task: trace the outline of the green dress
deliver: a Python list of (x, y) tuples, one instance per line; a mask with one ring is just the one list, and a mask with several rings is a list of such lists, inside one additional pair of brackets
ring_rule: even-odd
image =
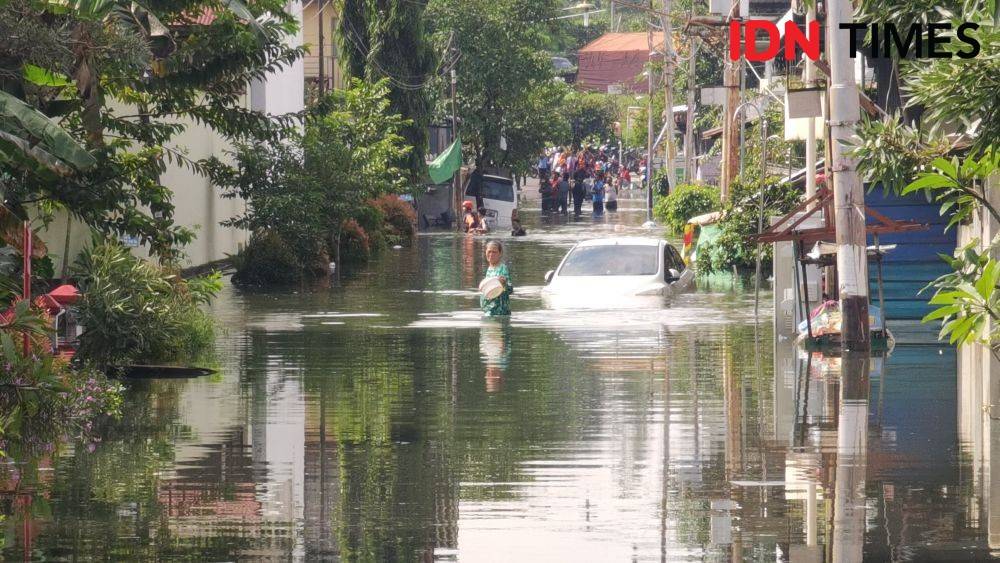
[(508, 316), (511, 314), (509, 304), (509, 298), (513, 291), (512, 279), (506, 263), (501, 263), (494, 267), (490, 266), (487, 270), (485, 276), (487, 278), (504, 276), (507, 282), (505, 290), (499, 297), (488, 300), (481, 295), (480, 298), (480, 305), (483, 312), (486, 316)]

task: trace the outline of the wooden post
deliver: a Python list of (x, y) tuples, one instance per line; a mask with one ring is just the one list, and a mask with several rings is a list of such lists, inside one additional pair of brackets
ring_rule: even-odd
[[(723, 107), (722, 156), (722, 163), (720, 193), (722, 201), (727, 201), (730, 194), (730, 184), (735, 181), (739, 164), (739, 141), (740, 126), (735, 117), (734, 113), (740, 102), (739, 86), (742, 69), (742, 59), (734, 61), (726, 59), (723, 74), (723, 84), (725, 91), (725, 98)], [(738, 1), (733, 3), (733, 11), (737, 9)]]
[(323, 10), (324, 6), (322, 0), (317, 0), (318, 38), (318, 93), (321, 98), (325, 92), (325, 67), (324, 54), (325, 50), (324, 37), (324, 23)]
[(870, 346), (868, 318), (868, 274), (866, 252), (866, 219), (863, 187), (858, 174), (856, 159), (849, 157), (845, 145), (855, 144), (857, 123), (861, 115), (853, 62), (849, 56), (845, 33), (839, 29), (839, 24), (852, 21), (853, 6), (848, 0), (832, 0), (829, 5), (827, 20), (828, 38), (827, 42), (831, 71), (829, 128), (830, 132), (831, 170), (833, 177), (837, 252), (838, 288), (842, 316), (841, 337), (844, 350), (868, 350)]
[[(29, 220), (23, 221), (23, 239), (22, 243), (23, 263), (23, 273), (22, 280), (23, 284), (22, 293), (23, 300), (30, 304), (31, 300), (31, 256), (33, 252), (32, 243), (32, 234)], [(23, 349), (25, 358), (30, 357), (30, 335), (26, 330), (23, 335)]]
[(696, 160), (694, 120), (695, 120), (695, 99), (696, 79), (696, 58), (699, 44), (697, 37), (692, 37), (691, 42), (691, 50), (688, 65), (688, 84), (686, 125), (684, 145), (686, 183), (692, 183), (696, 175)]

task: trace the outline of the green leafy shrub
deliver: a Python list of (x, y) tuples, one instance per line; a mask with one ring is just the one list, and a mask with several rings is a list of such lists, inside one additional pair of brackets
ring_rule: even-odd
[(415, 235), (417, 218), (416, 213), (411, 205), (396, 195), (384, 195), (371, 201), (372, 205), (380, 211), (383, 217), (383, 227), (387, 240), (391, 244), (409, 243)]
[(239, 285), (285, 285), (298, 283), (303, 279), (304, 267), (297, 252), (276, 231), (265, 231), (252, 235), (247, 246), (235, 255), (230, 256), (231, 263), (236, 271), (232, 278), (233, 283)]
[[(399, 133), (407, 122), (390, 110), (389, 90), (387, 81), (372, 83), (355, 80), (347, 88), (335, 90), (319, 100), (305, 121), (303, 132), (289, 131), (281, 143), (261, 142), (238, 145), (233, 155), (234, 166), (217, 158), (204, 163), (214, 184), (220, 188), (224, 197), (238, 198), (246, 202), (245, 211), (223, 223), (255, 233), (256, 238), (237, 260), (241, 273), (233, 281), (258, 284), (295, 282), (307, 277), (326, 275), (330, 256), (335, 254), (334, 241), (341, 239), (354, 246), (342, 250), (347, 262), (353, 259), (366, 259), (386, 242), (383, 236), (383, 215), (370, 201), (384, 194), (398, 192), (405, 188), (405, 175), (398, 165), (406, 160), (410, 150)], [(342, 235), (341, 227), (350, 220), (362, 228)]]
[(84, 327), (77, 356), (87, 363), (104, 368), (140, 363), (192, 362), (211, 347), (213, 339), (212, 321), (199, 307), (220, 289), (219, 277), (215, 277), (189, 284), (169, 271), (131, 255), (127, 249), (114, 242), (98, 242), (81, 254), (73, 269), (82, 294), (78, 307), (79, 321)]
[[(368, 249), (365, 254), (366, 258), (382, 250), (389, 242), (386, 233), (385, 216), (381, 209), (370, 202), (359, 207), (351, 218), (353, 219), (365, 234)], [(342, 247), (342, 260), (344, 250), (343, 245), (348, 243), (359, 235), (352, 225), (350, 233), (342, 233), (341, 241)]]
[(658, 221), (666, 225), (672, 234), (679, 234), (683, 232), (684, 226), (690, 218), (719, 209), (721, 205), (718, 189), (711, 186), (695, 184), (683, 184), (666, 197), (658, 198), (654, 208), (654, 215)]
[(363, 262), (369, 259), (372, 253), (371, 243), (368, 235), (365, 229), (354, 219), (347, 219), (342, 225), (340, 242), (341, 248), (341, 261), (345, 264), (355, 264)]
[[(734, 183), (730, 200), (723, 206), (723, 217), (718, 224), (721, 233), (711, 244), (698, 246), (698, 272), (707, 273), (719, 271), (729, 271), (734, 267), (738, 270), (746, 271), (755, 269), (757, 245), (750, 237), (758, 233), (759, 200), (762, 184), (759, 180), (748, 183)], [(778, 184), (773, 177), (765, 180), (763, 187), (764, 203), (764, 225), (768, 225), (769, 217), (786, 213), (800, 202), (801, 194), (798, 189), (790, 184)], [(761, 248), (763, 273), (769, 273), (772, 254), (771, 245), (765, 243)]]

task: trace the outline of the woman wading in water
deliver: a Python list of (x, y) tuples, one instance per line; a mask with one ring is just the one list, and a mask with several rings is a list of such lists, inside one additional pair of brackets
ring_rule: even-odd
[(508, 266), (501, 261), (503, 249), (499, 241), (494, 240), (487, 243), (485, 250), (485, 254), (488, 264), (485, 279), (498, 278), (504, 289), (500, 295), (488, 300), (484, 295), (480, 295), (480, 305), (484, 314), (491, 317), (500, 316), (507, 316), (511, 314), (509, 306), (509, 298), (513, 291), (513, 286)]

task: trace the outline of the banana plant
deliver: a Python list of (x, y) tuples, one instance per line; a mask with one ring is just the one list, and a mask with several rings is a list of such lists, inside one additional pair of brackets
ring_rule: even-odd
[(6, 92), (0, 91), (0, 162), (7, 164), (16, 169), (26, 169), (43, 176), (65, 176), (74, 172), (88, 169), (96, 164), (96, 159), (68, 132), (48, 117), (18, 98)]
[[(95, 45), (92, 36), (100, 26), (118, 23), (137, 29), (152, 42), (161, 44), (160, 53), (167, 54), (173, 50), (173, 40), (170, 29), (142, 2), (115, 0), (37, 0), (36, 7), (53, 14), (72, 16), (76, 21), (71, 33), (74, 60), (72, 76), (65, 76), (34, 65), (25, 65), (23, 79), (37, 86), (72, 91), (79, 100), (80, 120), (84, 133), (85, 146), (56, 122), (11, 93), (0, 91), (0, 162), (9, 170), (26, 171), (43, 179), (67, 176), (93, 167), (97, 162), (87, 150), (104, 146), (104, 134), (101, 113), (104, 102), (99, 73), (94, 60)], [(224, 0), (223, 5), (255, 29), (260, 29), (259, 24), (245, 4), (239, 0)], [(1, 9), (8, 0), (0, 0)]]

